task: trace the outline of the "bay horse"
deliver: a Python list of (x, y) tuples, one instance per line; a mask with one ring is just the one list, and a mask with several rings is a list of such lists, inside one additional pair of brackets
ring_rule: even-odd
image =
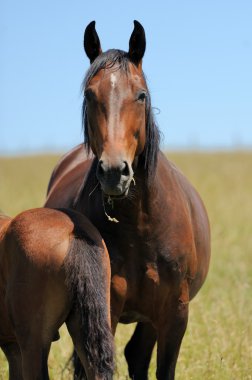
[(86, 215), (97, 228), (104, 239), (110, 256), (112, 273), (111, 286), (111, 308), (112, 328), (114, 333), (118, 322), (125, 323), (138, 322), (134, 333), (124, 350), (131, 379), (143, 380), (148, 378), (148, 368), (154, 345), (157, 341), (157, 366), (156, 375), (158, 379), (174, 379), (175, 369), (181, 343), (187, 326), (189, 303), (204, 283), (208, 271), (210, 256), (210, 231), (207, 213), (198, 193), (175, 165), (168, 160), (160, 150), (159, 143), (159, 131), (153, 116), (150, 95), (142, 68), (142, 60), (146, 47), (145, 30), (139, 22), (134, 21), (134, 29), (130, 38), (128, 52), (114, 49), (102, 52), (94, 21), (87, 26), (84, 36), (84, 49), (91, 63), (83, 83), (84, 98), (82, 111), (85, 141), (64, 156), (53, 171), (49, 184), (47, 198), (45, 205), (49, 207), (69, 207), (77, 210)]
[(9, 365), (9, 380), (44, 380), (49, 379), (47, 363), (51, 342), (57, 339), (58, 329), (65, 322), (81, 362), (84, 368), (87, 379), (106, 380), (112, 379), (113, 369), (113, 338), (110, 326), (110, 265), (108, 253), (104, 242), (95, 227), (82, 215), (71, 210), (55, 210), (44, 208), (25, 211), (13, 219), (2, 215), (0, 219), (0, 346), (7, 358)]

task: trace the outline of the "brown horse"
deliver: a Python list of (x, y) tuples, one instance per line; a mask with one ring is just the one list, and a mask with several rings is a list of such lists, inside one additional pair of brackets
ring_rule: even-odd
[[(126, 323), (139, 322), (133, 335), (125, 349), (130, 378), (147, 380), (149, 363), (154, 345), (157, 340), (157, 379), (173, 379), (181, 342), (187, 326), (189, 301), (194, 297), (203, 284), (208, 271), (210, 255), (210, 235), (209, 224), (205, 208), (197, 192), (179, 170), (159, 151), (159, 132), (153, 117), (150, 96), (142, 69), (142, 60), (145, 50), (145, 33), (141, 24), (135, 21), (135, 26), (129, 42), (129, 51), (113, 50), (102, 52), (94, 21), (87, 26), (84, 37), (84, 47), (91, 64), (84, 81), (83, 123), (85, 138), (84, 148), (81, 144), (63, 157), (53, 172), (49, 185), (46, 205), (52, 207), (67, 207), (74, 208), (86, 215), (99, 230), (107, 245), (110, 257), (112, 270), (111, 293), (112, 325), (114, 332), (118, 322)], [(93, 155), (89, 154), (91, 148)]]
[(7, 358), (9, 365), (9, 380), (44, 380), (49, 379), (47, 361), (51, 343), (56, 338), (59, 327), (65, 322), (88, 379), (112, 379), (113, 369), (113, 339), (110, 327), (110, 263), (106, 247), (99, 233), (83, 215), (69, 210), (54, 210), (45, 208), (25, 211), (13, 219), (4, 216), (0, 217), (0, 345)]

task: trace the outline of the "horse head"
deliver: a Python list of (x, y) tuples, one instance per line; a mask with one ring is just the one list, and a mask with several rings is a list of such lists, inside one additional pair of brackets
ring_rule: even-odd
[(134, 20), (134, 28), (129, 41), (129, 52), (112, 49), (104, 53), (102, 51), (99, 38), (95, 28), (94, 20), (87, 27), (84, 34), (84, 48), (91, 64), (84, 80), (84, 90), (83, 119), (86, 143), (92, 150), (98, 161), (96, 174), (104, 193), (110, 196), (117, 197), (126, 196), (134, 175), (134, 169), (143, 155), (146, 167), (156, 159), (153, 144), (153, 139), (158, 145), (159, 137), (158, 131), (153, 120), (150, 104), (150, 96), (142, 69), (142, 59), (144, 55), (146, 44), (144, 27), (138, 22)]

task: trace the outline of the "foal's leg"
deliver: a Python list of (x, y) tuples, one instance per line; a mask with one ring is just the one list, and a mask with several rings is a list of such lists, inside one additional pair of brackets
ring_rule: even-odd
[(20, 349), (17, 343), (13, 342), (11, 343), (1, 344), (1, 348), (3, 351), (8, 361), (9, 369), (9, 380), (23, 380), (22, 371), (22, 361)]
[[(181, 344), (187, 326), (188, 316), (188, 304), (189, 302), (187, 288), (187, 283), (184, 287), (180, 296), (173, 299), (167, 304), (166, 312), (164, 312), (159, 324), (158, 329), (157, 352), (157, 370), (156, 374), (158, 380), (174, 380), (175, 376), (175, 368)], [(169, 317), (165, 321), (165, 314)]]
[(80, 317), (77, 311), (76, 310), (72, 310), (66, 321), (67, 328), (73, 342), (75, 350), (76, 351), (79, 358), (83, 367), (83, 369), (80, 369), (80, 373), (78, 373), (78, 378), (83, 379), (87, 377), (88, 380), (91, 380), (96, 378), (93, 370), (89, 365), (86, 356), (83, 341), (83, 332), (81, 328), (81, 322)]
[(125, 350), (125, 356), (127, 361), (129, 374), (130, 378), (137, 380), (148, 380), (148, 371), (149, 365), (151, 358), (152, 353), (157, 337), (157, 333), (153, 326), (149, 323), (138, 323), (135, 330), (133, 335), (130, 340), (127, 344)]
[[(49, 380), (48, 367), (47, 362), (51, 344), (59, 328), (64, 321), (69, 309), (66, 291), (62, 276), (58, 274), (53, 274), (35, 271), (36, 267), (31, 275), (28, 271), (27, 282), (15, 283), (8, 295), (8, 307), (13, 323), (13, 327), (22, 355), (23, 380)], [(27, 272), (23, 270), (22, 274)]]

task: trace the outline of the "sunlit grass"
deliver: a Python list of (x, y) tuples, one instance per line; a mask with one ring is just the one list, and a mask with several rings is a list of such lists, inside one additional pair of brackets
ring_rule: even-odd
[[(252, 220), (252, 153), (235, 152), (210, 154), (196, 153), (183, 153), (169, 154), (170, 159), (178, 165), (195, 186), (203, 198), (209, 214), (212, 232), (212, 255), (211, 266), (207, 281), (202, 290), (191, 303), (189, 324), (182, 346), (177, 368), (177, 379), (186, 380), (252, 380)], [(42, 156), (10, 159), (0, 159), (0, 209), (11, 216), (25, 209), (42, 206), (50, 173), (57, 160), (56, 156)], [(62, 328), (60, 341), (53, 343), (49, 361), (51, 379), (60, 379), (71, 350), (71, 343), (65, 328)], [(127, 369), (123, 354), (124, 347), (135, 326), (124, 326), (120, 325), (116, 337), (117, 369), (114, 379), (127, 379)], [(0, 379), (7, 379), (7, 366), (4, 356), (0, 353)], [(152, 360), (149, 379), (155, 379), (155, 360)], [(71, 379), (68, 369), (63, 372), (63, 379)]]

